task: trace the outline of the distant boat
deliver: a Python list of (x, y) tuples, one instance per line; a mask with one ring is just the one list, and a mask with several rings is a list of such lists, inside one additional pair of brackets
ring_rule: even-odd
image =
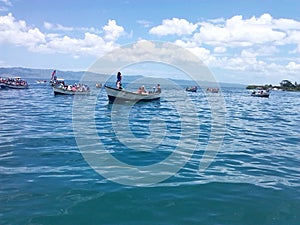
[(197, 92), (197, 88), (198, 90), (197, 86), (193, 86), (191, 87), (187, 87), (186, 90), (188, 92)]
[(132, 92), (121, 89), (119, 89), (111, 87), (104, 85), (106, 86), (104, 86), (108, 96), (109, 102), (120, 101), (132, 101), (136, 102), (143, 101), (151, 101), (160, 99), (160, 92), (152, 92), (142, 93)]
[(48, 82), (45, 80), (37, 80), (36, 82), (39, 84), (44, 84)]
[(18, 89), (28, 89), (29, 85), (28, 85), (27, 81), (21, 79), (21, 77), (11, 77), (7, 78), (0, 78), (0, 84), (1, 88), (5, 88)]
[(206, 92), (217, 93), (219, 92), (219, 89), (217, 88), (208, 88), (207, 87)]
[(56, 71), (55, 69), (52, 73), (51, 78), (49, 82), (51, 86), (57, 86), (61, 84), (64, 86), (65, 86), (65, 84), (64, 79), (60, 78), (59, 79), (56, 75)]
[(94, 86), (96, 86), (96, 88), (102, 88), (102, 83), (98, 83)]
[(55, 78), (53, 81), (51, 78), (50, 83), (51, 86), (56, 86), (61, 85), (59, 84), (65, 85), (64, 79), (60, 78)]
[(88, 86), (86, 85), (82, 85), (74, 86), (76, 85), (70, 86), (72, 85), (66, 86), (61, 85), (59, 86), (53, 86), (54, 95), (86, 95), (90, 94), (90, 90)]
[(258, 91), (253, 91), (251, 94), (251, 96), (256, 97), (262, 97), (269, 98), (270, 93), (269, 90), (265, 91), (266, 90), (256, 90)]

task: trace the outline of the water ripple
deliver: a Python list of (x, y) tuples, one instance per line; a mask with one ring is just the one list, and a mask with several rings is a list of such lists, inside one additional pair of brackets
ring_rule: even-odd
[[(58, 208), (64, 209), (62, 214), (69, 214), (70, 205), (79, 205), (85, 201), (96, 201), (104, 196), (98, 191), (110, 192), (114, 190), (126, 192), (128, 187), (121, 187), (108, 180), (94, 171), (84, 159), (74, 137), (72, 121), (72, 112), (73, 96), (54, 97), (51, 88), (33, 84), (28, 91), (20, 90), (1, 90), (0, 99), (1, 103), (0, 118), (0, 201), (6, 208), (0, 211), (0, 218), (6, 216), (4, 222), (28, 223), (14, 218), (13, 207), (21, 215), (26, 215), (26, 201), (39, 215), (57, 213)], [(165, 181), (153, 186), (157, 188), (190, 187), (207, 184), (221, 193), (221, 186), (230, 184), (233, 192), (242, 192), (244, 184), (272, 190), (268, 197), (273, 196), (273, 191), (282, 190), (299, 190), (300, 184), (300, 146), (300, 116), (300, 93), (272, 92), (269, 99), (252, 98), (245, 90), (222, 89), (226, 103), (226, 132), (222, 146), (212, 163), (204, 172), (198, 172), (199, 164), (210, 138), (211, 127), (211, 108), (201, 92), (190, 95), (200, 119), (198, 145), (191, 158), (185, 151), (177, 155), (182, 160), (188, 161), (176, 174)], [(151, 140), (157, 145), (150, 151), (140, 151), (147, 147), (147, 142), (135, 142), (125, 135), (123, 141), (131, 144), (132, 148), (128, 148), (116, 136), (112, 122), (111, 105), (108, 104), (105, 92), (100, 90), (95, 112), (95, 124), (100, 142), (105, 145), (106, 151), (119, 160), (130, 165), (146, 166), (157, 163), (167, 166), (177, 163), (175, 159), (171, 161), (163, 161), (176, 149), (182, 134), (182, 118), (189, 128), (193, 127), (193, 120), (183, 117), (174, 109), (174, 102), (167, 100), (168, 96), (173, 94), (172, 90), (164, 90), (164, 97), (161, 101), (147, 104), (138, 104), (132, 107), (129, 122), (134, 137), (145, 140), (151, 136), (151, 131), (161, 134)], [(217, 199), (227, 203), (232, 200), (244, 201), (242, 195), (236, 197), (234, 193), (229, 197), (225, 192)], [(175, 196), (179, 200), (181, 194), (192, 201), (200, 193), (178, 192)], [(83, 113), (81, 123), (85, 128), (87, 138), (92, 131)], [(165, 124), (165, 132), (154, 126), (150, 126), (153, 119)], [(132, 177), (122, 173), (116, 175), (116, 180), (123, 178), (139, 181), (140, 177)], [(100, 169), (103, 175), (116, 168), (108, 166)], [(145, 168), (140, 171), (141, 177), (154, 172)], [(80, 100), (86, 102), (87, 110), (91, 108), (89, 96)], [(191, 140), (184, 140), (187, 147), (195, 136), (191, 131)], [(164, 207), (171, 208), (177, 203), (167, 202)], [(93, 149), (94, 145), (88, 142), (84, 147)], [(258, 196), (251, 196), (258, 199), (266, 192), (262, 190)], [(168, 175), (168, 170), (159, 172)], [(51, 207), (40, 207), (44, 205), (51, 205)]]

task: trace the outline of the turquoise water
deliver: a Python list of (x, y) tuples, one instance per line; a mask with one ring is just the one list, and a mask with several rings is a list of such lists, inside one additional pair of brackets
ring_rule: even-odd
[[(199, 114), (200, 124), (200, 135), (198, 147), (186, 164), (174, 175), (163, 181), (148, 187), (122, 185), (103, 176), (108, 168), (103, 168), (103, 174), (99, 174), (89, 166), (76, 142), (74, 134), (72, 113), (74, 96), (54, 96), (49, 86), (31, 83), (30, 90), (0, 90), (0, 224), (299, 224), (300, 218), (300, 129), (300, 93), (286, 92), (272, 92), (269, 99), (251, 97), (246, 89), (228, 88), (222, 89), (226, 105), (226, 131), (221, 148), (211, 164), (203, 173), (198, 171), (199, 163), (206, 145), (209, 140), (211, 128), (211, 113), (210, 108), (201, 92), (188, 94)], [(140, 142), (141, 146), (146, 143), (146, 138), (151, 134), (148, 117), (157, 117), (164, 120), (166, 129), (164, 134), (166, 138), (152, 151), (132, 151), (118, 140), (112, 125), (112, 106), (108, 104), (104, 89), (99, 92), (95, 109), (95, 126), (102, 142), (114, 157), (131, 165), (145, 166), (161, 162), (169, 156), (179, 142), (181, 134), (180, 116), (167, 99), (174, 93), (166, 88), (163, 91), (164, 97), (159, 101), (134, 105), (130, 112), (129, 122), (134, 138), (144, 138), (145, 142)], [(88, 103), (91, 96), (81, 96), (79, 100)], [(82, 113), (82, 123), (85, 124), (85, 113)], [(121, 105), (122, 110), (129, 106)], [(92, 88), (94, 94), (98, 91)]]

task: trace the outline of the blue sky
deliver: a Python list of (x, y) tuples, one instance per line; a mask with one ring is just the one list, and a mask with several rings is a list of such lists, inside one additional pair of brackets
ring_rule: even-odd
[(217, 81), (248, 84), (259, 83), (268, 83), (277, 84), (284, 79), (300, 82), (300, 4), (298, 0), (250, 0), (241, 1), (237, 0), (197, 0), (183, 1), (175, 0), (169, 1), (121, 0), (80, 0), (76, 1), (72, 0), (53, 1), (47, 0), (0, 0), (0, 67), (7, 67), (18, 66), (36, 68), (52, 68), (64, 70), (87, 70), (100, 57), (117, 48), (129, 43), (134, 43), (143, 40), (150, 40), (171, 42), (190, 51), (202, 60), (213, 73)]

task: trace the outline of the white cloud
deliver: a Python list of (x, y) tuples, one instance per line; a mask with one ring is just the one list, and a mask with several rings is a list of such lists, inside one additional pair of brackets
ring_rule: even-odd
[[(30, 51), (42, 53), (57, 53), (70, 54), (76, 57), (83, 55), (89, 55), (100, 56), (112, 50), (118, 46), (115, 42), (124, 32), (124, 27), (118, 26), (114, 20), (109, 20), (107, 25), (103, 27), (103, 31), (91, 28), (79, 28), (67, 27), (57, 24), (53, 24), (48, 22), (44, 22), (44, 28), (53, 31), (67, 31), (71, 32), (77, 30), (86, 31), (83, 38), (75, 38), (68, 36), (63, 36), (57, 33), (43, 33), (36, 27), (29, 27), (24, 20), (16, 20), (10, 12), (7, 16), (0, 16), (0, 43), (9, 43), (14, 45), (27, 47)], [(89, 32), (92, 31), (104, 33), (104, 37)]]
[(45, 35), (37, 28), (32, 28), (28, 26), (27, 26), (26, 22), (21, 20), (17, 21), (15, 19), (10, 12), (7, 16), (0, 16), (0, 43), (2, 42), (6, 42), (21, 46), (31, 47), (39, 43), (43, 43), (47, 40), (45, 40)]
[(273, 26), (275, 29), (288, 30), (299, 30), (300, 28), (300, 22), (298, 21), (296, 21), (292, 19), (281, 18), (279, 19), (273, 19)]
[(136, 22), (146, 28), (148, 28), (152, 26), (152, 22), (151, 22), (147, 20), (139, 20)]
[(72, 27), (64, 26), (60, 24), (55, 24), (48, 22), (44, 22), (44, 28), (50, 31), (57, 31), (70, 32), (74, 31), (85, 32), (97, 33), (98, 34), (103, 33), (103, 31), (93, 27)]
[(188, 50), (200, 59), (204, 64), (208, 66), (210, 65), (214, 65), (215, 61), (216, 61), (216, 57), (211, 54), (210, 50), (206, 49), (207, 48), (197, 46), (195, 43), (191, 42), (185, 42), (181, 40), (177, 40), (176, 39), (175, 44)]
[(44, 29), (45, 27), (48, 31), (49, 30), (53, 28), (53, 24), (48, 22), (44, 22)]
[[(294, 78), (299, 72), (299, 58), (288, 54), (295, 54), (300, 52), (300, 22), (292, 19), (279, 18), (279, 19), (274, 18), (269, 14), (264, 14), (258, 17), (254, 16), (248, 19), (238, 15), (228, 19), (219, 18), (221, 19), (207, 20), (199, 23), (200, 29), (191, 36), (187, 36), (183, 39), (175, 41), (176, 44), (190, 50), (202, 60), (209, 67), (218, 69), (257, 75), (270, 79), (271, 76), (277, 79), (283, 76), (289, 76)], [(293, 51), (290, 50), (292, 45), (296, 45)]]
[(226, 48), (222, 46), (217, 46), (219, 47), (215, 47), (214, 50), (215, 53), (222, 53), (226, 52), (227, 49)]
[[(195, 23), (182, 19), (175, 18), (163, 20), (161, 25), (151, 28), (148, 33), (160, 36), (172, 34), (185, 37), (175, 41), (175, 44), (189, 50), (211, 68), (215, 68), (241, 72), (261, 74), (269, 76), (276, 76), (285, 75), (293, 77), (299, 76), (300, 64), (298, 53), (300, 53), (300, 22), (292, 19), (281, 18), (277, 19), (268, 14), (264, 14), (258, 17), (244, 18), (238, 15), (227, 19), (222, 18)], [(84, 55), (101, 56), (114, 49), (120, 45), (117, 42), (120, 37), (126, 33), (123, 27), (118, 25), (115, 20), (109, 20), (107, 24), (99, 29), (91, 27), (70, 27), (48, 22), (44, 22), (44, 27), (47, 32), (42, 32), (37, 26), (28, 25), (25, 21), (15, 19), (11, 13), (4, 16), (0, 16), (0, 44), (6, 43), (24, 47), (31, 51), (41, 53), (53, 53), (68, 54), (76, 58)], [(147, 57), (153, 48), (152, 44), (142, 41), (133, 46), (139, 49), (135, 53), (138, 61), (141, 57)], [(164, 57), (167, 55), (171, 58), (173, 57), (170, 49), (162, 47), (158, 57)], [(148, 21), (137, 21), (140, 25), (149, 26)], [(121, 57), (129, 57), (125, 50)], [(126, 36), (126, 38), (132, 38), (132, 36)]]
[(56, 36), (52, 37), (48, 36), (49, 41), (48, 39), (47, 43), (36, 46), (36, 48), (31, 50), (35, 51), (48, 53), (55, 52), (67, 54), (71, 54), (74, 56), (79, 57), (79, 55), (86, 55), (86, 54), (98, 56), (103, 54), (111, 50), (116, 47), (111, 43), (106, 43), (103, 38), (91, 33), (85, 33), (84, 38), (80, 39), (72, 38), (68, 36), (58, 37)]
[(282, 44), (292, 44), (294, 43), (300, 45), (300, 29), (298, 30), (292, 30), (288, 32), (288, 37), (284, 40)]
[[(124, 62), (124, 64), (128, 63), (144, 61), (167, 62), (172, 65), (175, 64), (182, 63), (186, 64), (190, 62), (190, 63), (194, 63), (195, 61), (199, 62), (199, 56), (198, 58), (193, 54), (192, 54), (184, 48), (181, 48), (173, 44), (166, 42), (154, 42), (146, 40), (140, 40), (133, 44), (124, 46), (123, 48), (118, 48), (117, 51), (107, 54), (106, 57), (115, 62)], [(199, 54), (209, 54), (209, 50), (202, 48), (195, 48), (194, 51), (198, 51)]]
[(184, 48), (192, 48), (198, 46), (195, 42), (189, 41), (177, 40), (176, 39), (175, 44), (180, 46)]
[(8, 6), (12, 6), (12, 4), (10, 0), (0, 0), (0, 3), (1, 1), (4, 5)]
[(124, 28), (120, 26), (117, 25), (115, 20), (109, 20), (107, 25), (104, 26), (103, 29), (105, 33), (105, 34), (104, 38), (109, 41), (113, 41), (117, 40), (120, 36), (124, 34)]
[[(257, 44), (262, 44), (275, 42), (279, 42), (283, 40), (287, 37), (287, 30), (282, 28), (283, 21), (274, 19), (268, 14), (264, 14), (258, 18), (252, 17), (249, 19), (243, 19), (243, 17), (239, 15), (226, 20), (222, 23), (215, 24), (208, 22), (204, 22), (200, 23), (201, 26), (199, 32), (194, 35), (194, 41), (200, 43), (204, 43), (215, 46), (219, 46), (240, 47), (251, 46)], [(284, 20), (284, 23), (288, 23), (292, 26), (286, 26), (289, 28), (294, 27), (297, 23), (296, 21), (288, 20)]]
[(257, 59), (255, 54), (251, 54), (251, 53), (247, 51), (243, 51), (240, 55), (238, 55), (231, 57), (219, 57), (214, 61), (214, 65), (211, 67), (215, 67), (228, 70), (246, 72), (254, 74), (261, 74), (265, 75), (272, 74), (276, 71), (278, 72), (280, 66), (273, 63), (269, 63), (269, 64), (262, 60)]
[[(9, 7), (13, 6), (12, 5), (11, 1), (9, 0), (0, 0), (0, 12), (4, 12), (9, 10)], [(1, 5), (2, 2), (2, 7)]]
[(297, 70), (299, 74), (300, 70), (300, 64), (298, 64), (294, 62), (289, 62), (286, 66), (287, 69), (289, 70), (296, 71)]
[[(239, 72), (240, 76), (245, 76), (244, 80), (248, 76), (254, 77), (258, 80), (254, 82), (261, 82), (277, 84), (285, 77), (296, 81), (299, 79), (300, 68), (300, 64), (293, 61), (286, 64), (277, 61), (273, 62), (269, 62), (262, 59), (258, 59), (259, 53), (255, 53), (252, 49), (250, 50), (244, 50), (239, 54), (228, 57), (229, 56), (217, 57), (207, 65), (211, 68), (216, 68), (221, 69), (224, 71), (232, 71), (233, 74)], [(236, 78), (242, 80), (242, 78)]]
[(44, 28), (48, 29), (46, 30), (62, 31), (72, 31), (75, 29), (72, 27), (67, 27), (60, 24), (53, 24), (49, 22), (44, 22)]
[(226, 20), (222, 19), (224, 18), (205, 21), (200, 24), (200, 28), (198, 32), (194, 34), (193, 41), (199, 44), (203, 44), (203, 43), (214, 46), (237, 47), (247, 47), (255, 45), (260, 45), (271, 44), (275, 45), (296, 44), (300, 44), (300, 22), (295, 20), (282, 18), (276, 19), (269, 14), (264, 14), (259, 17), (252, 17), (249, 19), (245, 19), (239, 15), (233, 17)]
[[(214, 48), (214, 52), (210, 52), (207, 48), (199, 47), (192, 42), (185, 42), (178, 40), (174, 43), (189, 50), (193, 53), (199, 58), (210, 68), (217, 68), (223, 71), (233, 71), (231, 73), (237, 73), (251, 75), (251, 77), (255, 76), (262, 81), (267, 82), (275, 83), (279, 82), (282, 76), (288, 77), (293, 80), (298, 80), (294, 77), (300, 72), (300, 65), (295, 62), (291, 62), (287, 64), (282, 63), (281, 60), (275, 58), (275, 60), (269, 60), (269, 56), (276, 52), (279, 50), (275, 47), (268, 48), (263, 46), (261, 47), (241, 49), (241, 51), (239, 52), (223, 55), (222, 53), (214, 55), (214, 53), (219, 53), (222, 49), (222, 47), (216, 51), (218, 47)], [(261, 56), (268, 56), (267, 59)], [(236, 78), (238, 79), (243, 80), (242, 78)]]
[(215, 24), (222, 23), (226, 22), (225, 21), (225, 19), (223, 18), (217, 18), (215, 19), (208, 19), (207, 21)]
[(162, 21), (162, 25), (157, 26), (150, 29), (149, 33), (152, 34), (160, 36), (169, 35), (171, 35), (175, 34), (179, 36), (185, 35), (189, 35), (191, 34), (197, 29), (198, 25), (196, 24), (191, 23), (184, 19), (172, 18), (174, 19), (166, 19)]

